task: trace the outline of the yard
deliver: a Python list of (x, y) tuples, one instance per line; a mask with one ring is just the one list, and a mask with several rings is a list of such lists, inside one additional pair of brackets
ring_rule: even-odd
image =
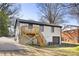
[(75, 48), (35, 48), (30, 46), (26, 46), (26, 48), (22, 50), (10, 50), (0, 51), (0, 56), (79, 56), (79, 51), (75, 50)]
[(64, 47), (60, 48), (45, 48), (45, 50), (47, 50), (51, 51), (51, 55), (58, 56), (79, 56), (79, 51), (75, 48), (77, 47), (68, 47), (62, 48)]
[(41, 55), (45, 55), (58, 56), (79, 56), (79, 48), (78, 44), (74, 44), (64, 43), (60, 46), (58, 45), (46, 47), (36, 48), (35, 50), (41, 54)]
[[(70, 47), (70, 46), (74, 46), (73, 44), (71, 44), (69, 45), (69, 44), (63, 44), (61, 46), (35, 47), (35, 46), (26, 45), (26, 46), (25, 45), (21, 45), (21, 44), (16, 43), (12, 38), (5, 38), (5, 37), (0, 38), (0, 56), (79, 56), (79, 47), (78, 46), (77, 47), (75, 46), (75, 47)], [(65, 48), (64, 46), (66, 46)], [(68, 47), (69, 46), (69, 47)]]
[[(26, 48), (23, 53), (22, 51), (20, 52), (19, 50), (18, 54), (28, 56), (79, 56), (79, 51), (75, 48), (77, 47), (72, 47), (60, 48), (35, 48), (30, 46), (26, 46)], [(17, 54), (16, 53), (16, 55), (17, 55)]]

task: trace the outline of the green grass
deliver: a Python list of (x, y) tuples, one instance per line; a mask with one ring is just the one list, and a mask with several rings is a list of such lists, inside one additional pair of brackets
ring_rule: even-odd
[(74, 48), (74, 50), (79, 51), (79, 46), (78, 46)]
[(53, 53), (57, 55), (58, 56), (79, 56), (79, 46), (75, 47), (65, 47), (53, 48), (45, 48), (48, 50), (53, 52), (50, 53)]
[(54, 53), (51, 55), (62, 56), (79, 56), (79, 44), (71, 44), (67, 43), (63, 43), (60, 45), (54, 45), (43, 47), (38, 46), (34, 45), (30, 45), (30, 46), (40, 49), (51, 51), (50, 53)]
[(61, 45), (57, 44), (59, 45), (50, 45), (46, 47), (51, 48), (59, 48), (62, 47), (60, 48), (65, 47), (75, 47), (79, 46), (79, 44), (75, 44), (67, 43), (62, 43)]

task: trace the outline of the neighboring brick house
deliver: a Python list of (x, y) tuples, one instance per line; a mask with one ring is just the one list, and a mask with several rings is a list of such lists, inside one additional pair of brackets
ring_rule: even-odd
[(62, 41), (68, 43), (79, 43), (79, 26), (73, 26), (67, 29), (69, 29), (70, 30), (65, 29), (67, 30), (62, 31)]
[[(38, 21), (33, 21), (33, 20), (23, 20), (23, 19), (17, 19), (15, 24), (15, 37), (17, 42), (21, 43), (21, 44), (26, 44), (27, 42), (28, 44), (34, 43), (34, 44), (39, 44), (39, 43), (42, 45), (43, 41), (45, 40), (45, 45), (48, 45), (48, 44), (61, 44), (61, 26), (58, 25), (54, 25), (54, 24), (47, 24), (48, 23), (38, 22)], [(26, 37), (29, 37), (30, 39), (27, 39), (27, 38), (24, 39), (18, 38), (22, 36), (21, 34), (24, 32)], [(37, 37), (37, 36), (35, 36), (35, 31), (38, 31), (38, 34), (41, 34)], [(41, 42), (38, 43), (38, 41), (40, 41), (41, 40)], [(33, 39), (33, 42), (32, 41), (31, 39)], [(41, 40), (41, 38), (44, 38)], [(30, 35), (31, 37), (29, 37)], [(35, 37), (35, 39), (33, 37)], [(21, 29), (22, 29), (22, 30)], [(25, 29), (25, 30), (24, 29)], [(24, 31), (25, 31), (25, 32)]]

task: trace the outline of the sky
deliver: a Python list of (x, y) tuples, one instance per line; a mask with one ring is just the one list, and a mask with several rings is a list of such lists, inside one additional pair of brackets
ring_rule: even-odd
[(25, 3), (21, 4), (21, 13), (20, 11), (21, 15), (21, 18), (29, 20), (30, 19), (34, 20), (38, 20), (39, 16), (38, 18), (38, 7), (37, 9), (36, 4), (30, 3)]
[[(21, 5), (20, 15), (22, 16), (20, 18), (28, 20), (39, 20), (39, 13), (38, 15), (39, 11), (36, 5), (37, 4), (31, 3), (23, 3), (19, 5)], [(65, 17), (64, 19), (69, 21), (70, 22), (66, 24), (74, 25), (77, 25), (77, 21), (76, 23), (75, 18), (73, 18)]]

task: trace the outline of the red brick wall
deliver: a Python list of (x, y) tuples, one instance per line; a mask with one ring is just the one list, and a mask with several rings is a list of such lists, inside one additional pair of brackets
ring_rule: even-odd
[(79, 43), (79, 29), (74, 29), (76, 30), (71, 30), (63, 31), (62, 34), (62, 39), (64, 42), (75, 43)]

